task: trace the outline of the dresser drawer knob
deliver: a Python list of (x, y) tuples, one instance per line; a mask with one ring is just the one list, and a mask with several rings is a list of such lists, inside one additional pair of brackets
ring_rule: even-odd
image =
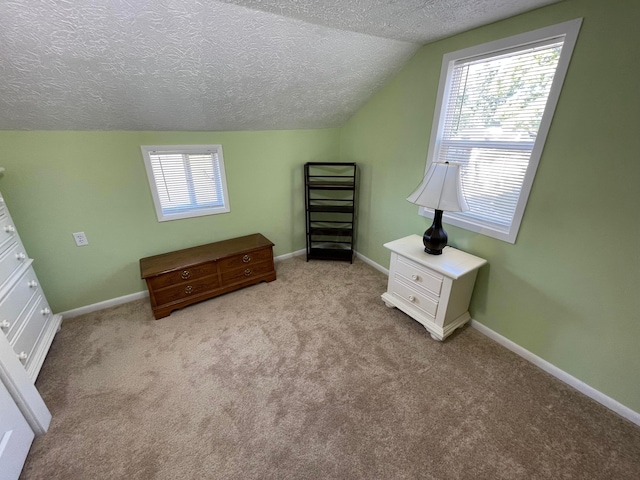
[(244, 272), (244, 276), (248, 276), (247, 277), (251, 275), (252, 274), (252, 270), (250, 269), (246, 269)]
[(35, 288), (38, 287), (38, 283), (34, 280), (30, 280), (27, 285), (31, 288)]
[(0, 323), (0, 328), (3, 329), (7, 329), (8, 331), (9, 327), (10, 329), (11, 323), (7, 320), (6, 319), (1, 322)]
[(20, 253), (16, 253), (16, 255), (15, 256), (18, 261), (22, 261), (26, 259), (26, 254), (21, 252)]
[(181, 278), (184, 280), (189, 279), (191, 275), (190, 271), (186, 270), (184, 270), (181, 274)]
[(20, 352), (17, 356), (19, 360), (23, 363), (25, 363), (28, 357), (28, 355), (27, 353), (23, 351), (24, 352)]
[(14, 226), (10, 225), (6, 225), (5, 227), (4, 225), (4, 231), (7, 233), (14, 233), (16, 231)]
[(184, 294), (189, 294), (193, 293), (193, 287), (189, 285), (190, 286), (186, 286), (184, 292), (186, 293)]
[(43, 308), (45, 309), (41, 309), (41, 314), (44, 315), (48, 315), (52, 312), (51, 311), (48, 307)]
[(243, 263), (249, 263), (251, 261), (251, 257), (248, 255), (244, 255), (242, 259)]
[(419, 280), (419, 276), (415, 274), (414, 274), (411, 276), (412, 280), (417, 281)]
[(411, 295), (408, 297), (409, 301), (414, 302), (415, 302), (415, 297), (412, 295)]

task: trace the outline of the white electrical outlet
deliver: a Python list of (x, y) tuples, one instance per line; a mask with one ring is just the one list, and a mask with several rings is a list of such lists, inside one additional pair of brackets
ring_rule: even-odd
[(76, 245), (79, 247), (88, 245), (88, 240), (84, 232), (77, 232), (72, 234), (74, 238)]

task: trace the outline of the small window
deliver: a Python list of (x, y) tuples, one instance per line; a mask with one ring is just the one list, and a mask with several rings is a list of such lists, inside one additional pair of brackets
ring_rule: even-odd
[(159, 221), (164, 221), (230, 212), (222, 149), (222, 145), (187, 145), (183, 146), (141, 146), (157, 216)]
[[(515, 242), (528, 197), (581, 23), (581, 18), (568, 22), (444, 55), (427, 163), (427, 169), (432, 162), (456, 162), (460, 164), (463, 189), (470, 210), (466, 212), (445, 213), (444, 219), (447, 223), (513, 243)], [(433, 213), (420, 208), (421, 215), (432, 217)]]

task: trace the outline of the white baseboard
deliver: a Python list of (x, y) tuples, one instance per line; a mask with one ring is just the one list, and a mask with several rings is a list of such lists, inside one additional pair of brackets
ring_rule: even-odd
[(379, 271), (387, 276), (389, 275), (389, 270), (383, 267), (367, 257), (363, 255), (358, 252), (356, 252), (356, 257), (363, 261), (365, 263), (371, 266), (375, 269)]
[(145, 291), (140, 292), (134, 293), (104, 301), (70, 310), (61, 313), (64, 319), (74, 318), (80, 315), (97, 311), (147, 297), (149, 292)]
[(296, 251), (286, 254), (280, 255), (274, 258), (274, 261), (277, 262), (281, 261), (298, 256), (305, 255), (306, 253), (306, 249), (303, 249)]
[[(550, 374), (635, 424), (640, 426), (640, 413), (636, 412), (581, 381), (564, 371), (482, 324), (472, 319), (470, 323), (473, 328)], [(142, 291), (60, 313), (65, 318), (70, 318), (126, 303), (147, 297), (149, 292)], [(388, 276), (388, 270), (362, 254), (355, 252), (358, 258), (380, 272)], [(273, 258), (277, 262), (306, 254), (306, 248)]]
[(471, 326), (488, 337), (550, 374), (623, 417), (640, 426), (640, 413), (636, 412), (604, 394), (536, 355), (517, 344), (480, 323), (472, 319)]

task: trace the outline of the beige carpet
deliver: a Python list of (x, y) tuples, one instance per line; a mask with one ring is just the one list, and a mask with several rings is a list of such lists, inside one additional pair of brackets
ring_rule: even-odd
[(385, 307), (379, 296), (386, 288), (386, 277), (364, 263), (308, 262), (299, 257), (276, 264), (278, 281), (241, 290), (173, 313), (170, 317), (155, 322), (147, 301), (139, 301), (65, 321), (36, 383), (54, 417), (49, 432), (35, 441), (24, 468), (22, 479), (614, 479), (640, 479), (640, 428), (566, 386), (470, 328), (461, 329), (444, 343), (435, 342), (419, 324), (397, 310)]

